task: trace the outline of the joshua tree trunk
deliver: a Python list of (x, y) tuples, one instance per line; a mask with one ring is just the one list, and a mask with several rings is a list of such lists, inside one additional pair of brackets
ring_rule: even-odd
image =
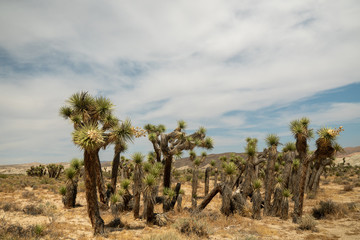
[(291, 169), (293, 161), (295, 157), (295, 153), (292, 151), (288, 151), (290, 152), (286, 152), (284, 155), (285, 164), (282, 177), (283, 179), (283, 184), (284, 188), (288, 189), (289, 187), (291, 173)]
[(172, 155), (168, 155), (170, 156), (166, 156), (164, 160), (165, 160), (164, 172), (163, 183), (164, 188), (170, 188), (171, 184), (171, 177), (172, 159)]
[(233, 208), (232, 210), (231, 202), (232, 192), (230, 187), (228, 183), (225, 183), (222, 190), (222, 202), (221, 211), (224, 215), (228, 216), (233, 213)]
[(76, 203), (77, 190), (78, 184), (77, 185), (78, 181), (79, 180), (75, 179), (73, 180), (69, 180), (66, 187), (66, 193), (64, 197), (63, 198), (63, 202), (65, 207), (68, 208), (74, 208)]
[(163, 204), (163, 211), (166, 212), (170, 211), (170, 210), (174, 209), (175, 203), (176, 205), (177, 198), (178, 198), (181, 187), (181, 183), (177, 183), (176, 187), (175, 188), (175, 196), (171, 199), (169, 199), (165, 198)]
[(96, 152), (90, 152), (86, 150), (84, 152), (84, 157), (85, 179), (85, 186), (86, 192), (87, 208), (88, 214), (95, 234), (104, 234), (104, 222), (100, 215), (97, 198), (96, 180), (95, 176), (97, 175), (96, 162), (98, 161)]
[(197, 206), (197, 194), (198, 178), (198, 168), (195, 166), (193, 170), (192, 183), (192, 209), (195, 209)]
[(281, 204), (281, 214), (280, 218), (284, 220), (287, 220), (288, 218), (289, 205), (289, 201), (287, 197), (284, 197)]
[(260, 193), (260, 189), (258, 189), (253, 193), (252, 197), (253, 209), (253, 213), (252, 218), (257, 220), (261, 220), (261, 208), (262, 198)]
[(283, 195), (282, 197), (283, 190), (281, 186), (279, 185), (275, 188), (274, 199), (272, 207), (271, 215), (273, 216), (280, 217), (281, 213), (281, 206)]
[(151, 223), (153, 222), (155, 217), (154, 210), (155, 201), (154, 190), (155, 189), (151, 188), (144, 192), (144, 216), (146, 219), (147, 223)]
[(112, 188), (111, 190), (113, 195), (116, 191), (116, 188), (118, 172), (120, 160), (120, 152), (115, 151), (115, 152), (112, 164), (112, 168), (111, 183)]
[(243, 197), (240, 193), (241, 192), (239, 192), (235, 193), (232, 197), (232, 204), (234, 208), (234, 210), (236, 210), (241, 216), (244, 212), (244, 210), (246, 203), (246, 199), (244, 198)]
[(264, 214), (267, 215), (271, 215), (271, 198), (274, 190), (274, 186), (275, 176), (274, 177), (275, 162), (277, 157), (277, 153), (276, 146), (274, 145), (270, 147), (269, 152), (269, 156), (267, 164), (265, 180), (265, 191), (264, 210)]
[(216, 168), (215, 172), (214, 176), (215, 174), (214, 179), (214, 189), (217, 185), (218, 177), (218, 171)]
[(200, 212), (207, 206), (216, 195), (219, 191), (220, 193), (222, 189), (222, 186), (220, 185), (218, 185), (212, 189), (208, 195), (206, 195), (204, 199), (200, 204), (193, 212), (193, 214)]
[(209, 181), (211, 169), (210, 167), (207, 167), (205, 171), (205, 195), (204, 193), (205, 197), (208, 193), (209, 191)]
[(177, 199), (177, 211), (180, 212), (182, 211), (182, 194), (180, 194)]
[(305, 188), (306, 173), (307, 173), (308, 166), (311, 161), (311, 159), (310, 158), (305, 156), (302, 159), (303, 164), (301, 164), (300, 172), (300, 176), (298, 190), (295, 197), (294, 209), (293, 220), (294, 223), (298, 223), (298, 222), (301, 218), (303, 211), (304, 192)]
[(134, 219), (139, 218), (140, 201), (141, 189), (141, 174), (142, 176), (141, 166), (140, 164), (136, 164), (135, 166), (134, 179), (134, 210), (133, 208), (134, 214)]
[(95, 163), (96, 169), (96, 182), (99, 194), (100, 202), (107, 205), (108, 204), (108, 200), (106, 196), (106, 193), (104, 181), (102, 173), (101, 165), (99, 155), (99, 150), (97, 150), (96, 155), (96, 159)]

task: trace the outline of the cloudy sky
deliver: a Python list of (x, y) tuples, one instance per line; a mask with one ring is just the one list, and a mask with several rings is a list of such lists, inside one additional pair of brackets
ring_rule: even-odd
[[(85, 89), (94, 95), (104, 95), (110, 98), (116, 106), (115, 114), (122, 119), (130, 117), (134, 125), (143, 127), (145, 123), (165, 124), (169, 130), (173, 129), (180, 118), (188, 122), (188, 133), (204, 125), (215, 141), (214, 153), (229, 151), (240, 152), (244, 149), (246, 137), (258, 137), (260, 150), (265, 147), (263, 138), (269, 133), (277, 133), (283, 143), (292, 140), (288, 127), (289, 121), (304, 116), (310, 117), (314, 129), (324, 126), (336, 127), (343, 125), (345, 129), (338, 141), (344, 146), (359, 146), (360, 140), (360, 2), (356, 0), (339, 0), (316, 1), (312, 0), (284, 1), (216, 0), (180, 1), (157, 0), (147, 1), (69, 1), (27, 0), (21, 1), (1, 0), (0, 8), (0, 164), (35, 162), (47, 163), (68, 161), (75, 157), (81, 157), (81, 153), (71, 141), (72, 125), (58, 115), (59, 108), (71, 94)], [(128, 155), (135, 151), (147, 152), (152, 150), (148, 140), (144, 138), (135, 141), (128, 151)], [(102, 154), (102, 160), (111, 160), (113, 151), (111, 147)]]

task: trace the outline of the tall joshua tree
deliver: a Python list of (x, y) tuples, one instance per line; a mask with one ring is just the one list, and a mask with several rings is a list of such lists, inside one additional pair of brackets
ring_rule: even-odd
[(201, 158), (197, 158), (196, 154), (194, 151), (190, 151), (189, 156), (190, 159), (193, 163), (193, 167), (192, 186), (192, 207), (194, 210), (197, 206), (197, 194), (199, 169), (200, 164), (203, 162), (207, 155), (206, 152), (203, 152), (201, 156)]
[(254, 192), (252, 196), (253, 209), (253, 213), (252, 218), (257, 220), (261, 220), (261, 208), (262, 198), (260, 192), (261, 187), (262, 183), (261, 183), (260, 179), (256, 179), (253, 184)]
[(295, 193), (295, 202), (294, 207), (293, 222), (297, 223), (301, 219), (303, 208), (304, 192), (305, 188), (306, 176), (309, 163), (316, 159), (320, 160), (328, 158), (333, 157), (336, 151), (334, 147), (336, 143), (335, 141), (337, 136), (343, 131), (342, 126), (338, 129), (324, 128), (319, 129), (317, 133), (319, 137), (316, 141), (316, 150), (309, 156), (307, 150), (308, 147), (307, 142), (308, 138), (312, 137), (313, 133), (312, 129), (307, 129), (310, 121), (306, 117), (299, 120), (295, 120), (290, 123), (290, 128), (296, 140), (296, 148), (298, 152), (300, 161), (300, 176), (298, 189)]
[(306, 176), (306, 171), (307, 171), (310, 160), (307, 155), (308, 147), (307, 141), (314, 136), (313, 129), (309, 129), (309, 125), (310, 121), (309, 119), (304, 117), (304, 118), (292, 121), (290, 124), (290, 129), (293, 135), (296, 140), (296, 148), (298, 153), (298, 157), (300, 161), (299, 177), (298, 181), (298, 186), (295, 190), (295, 199), (294, 214), (293, 221), (296, 222), (301, 218), (303, 206), (304, 192)]
[(139, 152), (133, 154), (132, 158), (134, 162), (135, 166), (134, 173), (133, 182), (134, 180), (134, 192), (133, 190), (134, 196), (134, 218), (139, 218), (140, 200), (141, 193), (142, 189), (142, 178), (143, 172), (142, 163), (144, 159), (144, 155), (143, 155)]
[(277, 157), (277, 147), (279, 144), (279, 137), (275, 134), (269, 134), (266, 138), (266, 144), (267, 144), (269, 148), (268, 153), (268, 158), (266, 171), (265, 180), (265, 191), (264, 210), (264, 214), (267, 215), (271, 215), (271, 199), (274, 189), (275, 174), (274, 173), (275, 168), (275, 164)]
[(286, 143), (283, 149), (283, 159), (285, 163), (282, 176), (283, 182), (283, 187), (287, 189), (288, 187), (289, 189), (289, 182), (291, 173), (291, 169), (293, 162), (293, 161), (295, 158), (295, 152), (296, 148), (294, 143), (293, 142), (289, 142), (287, 143)]
[(156, 156), (157, 161), (163, 162), (164, 166), (164, 174), (163, 183), (165, 188), (169, 188), (171, 184), (171, 172), (173, 159), (174, 155), (178, 154), (185, 150), (192, 150), (196, 147), (199, 147), (209, 149), (213, 149), (213, 142), (212, 138), (206, 137), (206, 130), (204, 127), (200, 127), (197, 131), (191, 134), (186, 134), (185, 130), (187, 122), (180, 120), (176, 129), (169, 133), (164, 133), (165, 129), (164, 125), (159, 125), (157, 126), (150, 124), (145, 125), (144, 129), (147, 131), (149, 140), (152, 142)]
[(80, 92), (72, 95), (67, 101), (67, 105), (60, 108), (60, 115), (66, 119), (70, 119), (74, 127), (74, 131), (72, 135), (73, 142), (83, 150), (84, 154), (85, 183), (88, 214), (95, 234), (102, 234), (104, 231), (104, 222), (100, 215), (98, 204), (96, 187), (98, 185), (100, 196), (100, 200), (105, 201), (105, 194), (101, 172), (101, 168), (99, 156), (98, 154), (101, 148), (104, 148), (112, 142), (112, 135), (110, 130), (116, 125), (118, 121), (112, 114), (113, 105), (110, 100), (104, 97), (93, 97), (86, 92)]
[(243, 197), (246, 199), (246, 197), (252, 194), (253, 190), (252, 184), (256, 179), (255, 170), (256, 172), (256, 166), (266, 160), (256, 160), (257, 143), (257, 139), (255, 138), (248, 138), (246, 139), (247, 143), (247, 148), (246, 146), (245, 151), (248, 157), (246, 162), (245, 165), (245, 172), (244, 181), (241, 187)]
[(112, 193), (116, 193), (116, 188), (118, 172), (120, 161), (120, 154), (125, 151), (127, 150), (127, 142), (132, 142), (135, 134), (136, 137), (138, 137), (137, 133), (134, 130), (129, 119), (126, 119), (126, 120), (122, 122), (115, 125), (112, 131), (113, 141), (114, 145), (114, 157), (112, 163), (111, 187), (113, 188), (111, 189)]

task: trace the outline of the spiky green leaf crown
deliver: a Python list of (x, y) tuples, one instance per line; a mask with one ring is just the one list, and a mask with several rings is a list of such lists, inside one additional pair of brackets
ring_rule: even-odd
[(260, 179), (256, 179), (253, 183), (253, 187), (256, 191), (256, 189), (260, 189), (262, 187), (262, 183)]
[(187, 127), (187, 123), (183, 120), (179, 120), (178, 123), (178, 129), (181, 130), (185, 129)]
[(235, 164), (232, 162), (230, 162), (224, 165), (224, 170), (227, 175), (232, 175), (236, 172), (237, 168)]
[(302, 135), (306, 137), (307, 138), (313, 138), (314, 133), (313, 130), (308, 128), (309, 126), (310, 121), (308, 118), (304, 117), (303, 118), (291, 121), (289, 127), (290, 125), (290, 130), (295, 138), (296, 138), (300, 135)]
[(268, 147), (274, 146), (278, 146), (280, 144), (280, 140), (279, 136), (278, 136), (275, 134), (268, 134), (265, 140)]
[(283, 149), (283, 152), (294, 151), (296, 150), (296, 147), (294, 142), (290, 142), (286, 143)]
[(141, 164), (143, 161), (145, 157), (141, 152), (135, 152), (132, 156), (132, 160), (137, 164)]
[(104, 137), (103, 134), (105, 133), (96, 126), (91, 124), (89, 124), (77, 129), (72, 133), (73, 137), (73, 142), (79, 146), (81, 148), (85, 150), (94, 150), (102, 147), (105, 141), (104, 142)]

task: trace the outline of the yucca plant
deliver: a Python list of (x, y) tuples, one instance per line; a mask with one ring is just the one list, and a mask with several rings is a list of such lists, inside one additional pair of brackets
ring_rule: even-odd
[(204, 127), (200, 127), (197, 131), (192, 134), (186, 134), (184, 130), (186, 127), (186, 121), (180, 120), (176, 129), (169, 133), (165, 134), (165, 128), (162, 124), (163, 127), (157, 126), (150, 124), (145, 125), (144, 128), (147, 132), (149, 136), (149, 139), (152, 143), (157, 157), (157, 161), (161, 163), (161, 157), (163, 157), (164, 167), (164, 174), (163, 183), (164, 187), (170, 187), (171, 183), (171, 176), (172, 164), (174, 156), (184, 151), (188, 150), (192, 150), (196, 147), (199, 147), (209, 149), (213, 149), (213, 140), (206, 136), (206, 130)]
[(253, 183), (253, 185), (254, 191), (252, 196), (253, 210), (252, 218), (258, 220), (262, 219), (261, 218), (261, 208), (262, 198), (260, 192), (260, 188), (261, 190), (262, 183), (260, 179), (256, 179)]
[(280, 138), (275, 134), (268, 134), (265, 140), (267, 145), (268, 145), (268, 157), (266, 170), (265, 175), (265, 189), (264, 210), (264, 214), (266, 215), (270, 215), (272, 214), (271, 207), (271, 197), (273, 194), (275, 186), (275, 171), (278, 171), (280, 167), (278, 163), (276, 163), (277, 157), (277, 147), (280, 143)]
[(134, 216), (135, 218), (139, 218), (140, 202), (140, 197), (142, 189), (142, 178), (143, 172), (142, 163), (145, 157), (142, 153), (138, 152), (137, 152), (132, 155), (132, 159), (135, 164), (134, 177), (133, 176), (134, 186)]
[(281, 204), (280, 217), (281, 219), (286, 220), (288, 219), (289, 203), (289, 198), (291, 197), (291, 193), (290, 190), (285, 188), (282, 193), (283, 197)]

